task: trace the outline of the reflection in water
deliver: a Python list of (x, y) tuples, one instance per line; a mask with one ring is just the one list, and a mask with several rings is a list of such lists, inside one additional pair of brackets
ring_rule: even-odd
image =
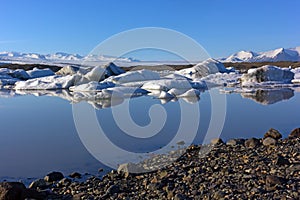
[(283, 88), (281, 89), (267, 89), (265, 90), (259, 89), (253, 92), (249, 93), (241, 93), (242, 97), (251, 99), (258, 103), (265, 105), (269, 105), (272, 104), (285, 100), (289, 99), (294, 96), (294, 90), (293, 90), (289, 88)]
[[(96, 109), (100, 109), (107, 108), (121, 104), (124, 101), (125, 97), (123, 98), (118, 97), (112, 98), (107, 98), (105, 99), (101, 98), (97, 98), (97, 92), (71, 92), (68, 90), (18, 90), (14, 91), (10, 90), (2, 91), (0, 90), (1, 91), (0, 96), (3, 97), (11, 97), (19, 95), (24, 95), (45, 96), (49, 96), (58, 97), (66, 100), (73, 104), (76, 103), (82, 102), (86, 102), (93, 106)], [(182, 99), (188, 103), (192, 104), (197, 103), (200, 99), (200, 97), (196, 96), (194, 96), (189, 97), (184, 97), (180, 99)], [(169, 102), (174, 102), (179, 100), (176, 98), (168, 98), (166, 99), (160, 99), (161, 104), (165, 104)], [(132, 95), (131, 98), (142, 96), (143, 95), (136, 95), (136, 93), (133, 97)]]

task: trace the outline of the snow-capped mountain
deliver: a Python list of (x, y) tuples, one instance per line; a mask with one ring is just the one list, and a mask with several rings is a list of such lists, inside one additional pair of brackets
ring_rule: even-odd
[(30, 53), (8, 52), (0, 52), (0, 62), (11, 63), (19, 63), (42, 64), (81, 64), (83, 63), (91, 65), (97, 65), (99, 61), (100, 62), (111, 62), (113, 61), (126, 63), (133, 62), (138, 62), (138, 60), (131, 58), (122, 57), (118, 57), (102, 55), (92, 55), (82, 56), (78, 54), (71, 54), (60, 52), (58, 52), (54, 54), (46, 54), (46, 55), (34, 53)]
[(279, 48), (274, 50), (263, 52), (256, 53), (251, 51), (241, 51), (237, 53), (233, 54), (226, 58), (218, 59), (222, 62), (267, 62), (288, 61), (300, 61), (300, 47), (295, 47), (297, 48), (289, 48), (287, 49), (283, 48)]

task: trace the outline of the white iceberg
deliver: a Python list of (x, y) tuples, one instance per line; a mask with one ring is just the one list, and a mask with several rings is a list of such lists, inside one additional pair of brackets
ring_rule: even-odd
[(150, 90), (162, 90), (167, 91), (173, 88), (182, 89), (189, 89), (194, 88), (198, 89), (202, 88), (206, 88), (206, 86), (204, 82), (193, 82), (185, 80), (179, 80), (173, 79), (175, 80), (169, 79), (160, 79), (162, 80), (150, 81), (145, 83), (142, 87), (143, 89)]
[(114, 87), (115, 85), (114, 83), (110, 82), (100, 82), (93, 81), (83, 84), (72, 86), (69, 88), (71, 91), (84, 92), (99, 91), (107, 88)]
[(10, 75), (6, 74), (0, 74), (0, 86), (13, 85), (18, 81), (19, 81), (19, 79), (11, 77)]
[(88, 79), (90, 81), (96, 81), (98, 82), (104, 79), (105, 75), (105, 69), (100, 67), (101, 66), (96, 66), (98, 67), (95, 67), (89, 72), (84, 75), (84, 77)]
[(106, 81), (109, 81), (114, 83), (121, 84), (125, 83), (142, 81), (151, 80), (156, 80), (160, 79), (160, 75), (156, 72), (155, 72), (148, 70), (139, 70), (137, 71), (132, 71), (121, 74), (117, 76), (112, 76), (106, 79)]
[(26, 71), (29, 76), (29, 78), (34, 79), (32, 78), (37, 78), (42, 77), (55, 75), (55, 73), (50, 69), (49, 68), (43, 69), (34, 68), (34, 69)]
[(196, 97), (200, 95), (200, 91), (196, 89), (191, 89), (189, 90), (184, 93), (177, 96), (178, 97)]
[(78, 67), (67, 65), (69, 66), (65, 66), (60, 69), (60, 70), (55, 73), (55, 74), (63, 76), (69, 75), (73, 75), (77, 73), (78, 72), (80, 68)]
[(298, 68), (296, 68), (291, 70), (294, 74), (294, 79), (291, 81), (294, 83), (300, 83), (300, 67)]
[(211, 74), (207, 76), (200, 79), (196, 79), (193, 81), (205, 81), (206, 83), (209, 87), (218, 86), (235, 86), (239, 84), (240, 83), (240, 79), (242, 75), (238, 73), (234, 72), (229, 72), (231, 73), (219, 73)]
[(21, 69), (17, 69), (13, 71), (9, 74), (13, 77), (16, 78), (23, 80), (26, 80), (30, 78), (30, 76), (25, 70)]
[(106, 76), (121, 75), (119, 74), (125, 73), (125, 71), (116, 65), (112, 62), (111, 62), (105, 66), (104, 67), (106, 70)]
[(190, 68), (184, 69), (177, 71), (177, 73), (181, 74), (187, 77), (193, 78), (199, 78), (207, 76), (207, 75), (216, 73), (221, 72), (221, 73), (228, 72), (228, 71), (222, 63), (214, 59), (210, 58)]
[(30, 79), (26, 81), (19, 81), (15, 83), (15, 87), (13, 87), (17, 90), (47, 90), (62, 89), (66, 89), (73, 85), (74, 85), (75, 80), (75, 76), (70, 76), (72, 75), (64, 76), (54, 75), (52, 76), (48, 76), (39, 78), (31, 79)]
[(280, 68), (276, 66), (268, 65), (266, 65), (259, 68), (251, 69), (249, 69), (247, 74), (243, 74), (241, 77), (241, 84), (243, 87), (247, 87), (274, 86), (279, 86), (283, 84), (289, 84), (294, 78), (294, 74), (290, 69)]

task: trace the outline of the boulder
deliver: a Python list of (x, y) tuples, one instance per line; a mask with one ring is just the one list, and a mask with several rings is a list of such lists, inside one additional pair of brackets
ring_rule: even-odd
[(294, 129), (289, 135), (288, 138), (291, 138), (289, 139), (294, 138), (300, 138), (300, 128), (298, 128)]
[(282, 136), (280, 132), (277, 130), (272, 128), (270, 129), (264, 134), (264, 138), (270, 137), (277, 140), (278, 139), (282, 138)]
[(24, 198), (24, 193), (26, 189), (25, 185), (23, 183), (17, 182), (1, 182), (0, 185), (0, 199), (3, 200), (23, 200)]
[(260, 141), (258, 139), (254, 138), (249, 138), (251, 139), (247, 139), (244, 144), (246, 146), (244, 147), (250, 148), (254, 148), (259, 145)]
[(60, 172), (52, 172), (48, 174), (44, 177), (45, 182), (46, 181), (47, 182), (51, 182), (58, 181), (64, 178), (64, 175)]
[(268, 146), (272, 146), (276, 145), (277, 141), (273, 138), (271, 137), (267, 137), (263, 139), (263, 145)]

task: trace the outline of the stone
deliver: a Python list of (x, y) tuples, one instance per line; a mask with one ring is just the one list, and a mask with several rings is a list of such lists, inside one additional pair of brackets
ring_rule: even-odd
[(272, 146), (276, 145), (276, 140), (275, 139), (271, 137), (266, 137), (268, 138), (263, 139), (263, 145), (268, 146)]
[(294, 129), (289, 135), (288, 138), (292, 139), (293, 138), (300, 138), (300, 128), (298, 128)]
[(133, 163), (126, 163), (119, 165), (119, 166), (117, 170), (118, 173), (121, 174), (123, 173), (125, 176), (126, 177), (128, 177), (129, 173), (141, 173), (146, 171), (141, 167)]
[(264, 138), (270, 137), (277, 140), (281, 138), (282, 138), (282, 136), (280, 132), (277, 130), (272, 128), (270, 129), (264, 134)]
[(214, 193), (213, 196), (214, 199), (220, 199), (224, 198), (225, 194), (223, 191), (218, 191)]
[(174, 200), (185, 200), (188, 198), (184, 195), (179, 193), (175, 195)]
[(280, 185), (284, 183), (283, 179), (279, 177), (271, 175), (267, 175), (269, 176), (266, 176), (266, 184), (267, 186), (271, 186)]
[(226, 145), (233, 146), (238, 145), (242, 145), (246, 142), (245, 141), (244, 139), (231, 139), (227, 141), (226, 144)]
[(278, 155), (276, 159), (275, 160), (275, 164), (280, 166), (283, 165), (289, 165), (290, 164), (289, 160), (279, 155)]
[(250, 148), (254, 148), (260, 144), (258, 143), (260, 143), (258, 139), (254, 138), (249, 138), (251, 139), (247, 139), (244, 144), (246, 146), (244, 147)]
[(112, 185), (107, 189), (106, 194), (112, 195), (113, 194), (121, 192), (120, 191), (120, 187), (117, 185)]
[(218, 144), (222, 144), (225, 143), (221, 140), (223, 139), (218, 138), (214, 138), (211, 140), (211, 144), (214, 145)]
[(25, 185), (23, 183), (17, 182), (1, 182), (0, 185), (0, 200), (20, 200), (24, 199), (24, 193), (26, 189)]
[(49, 187), (49, 183), (48, 185), (47, 182), (43, 179), (38, 179), (34, 181), (29, 185), (29, 188), (34, 189), (39, 189), (37, 188), (41, 189), (45, 189)]
[(47, 182), (51, 182), (58, 181), (64, 178), (64, 175), (60, 172), (52, 172), (48, 174), (44, 177), (45, 182), (46, 181)]
[(70, 174), (69, 177), (74, 178), (78, 178), (79, 179), (83, 176), (81, 174), (77, 172), (74, 172)]

